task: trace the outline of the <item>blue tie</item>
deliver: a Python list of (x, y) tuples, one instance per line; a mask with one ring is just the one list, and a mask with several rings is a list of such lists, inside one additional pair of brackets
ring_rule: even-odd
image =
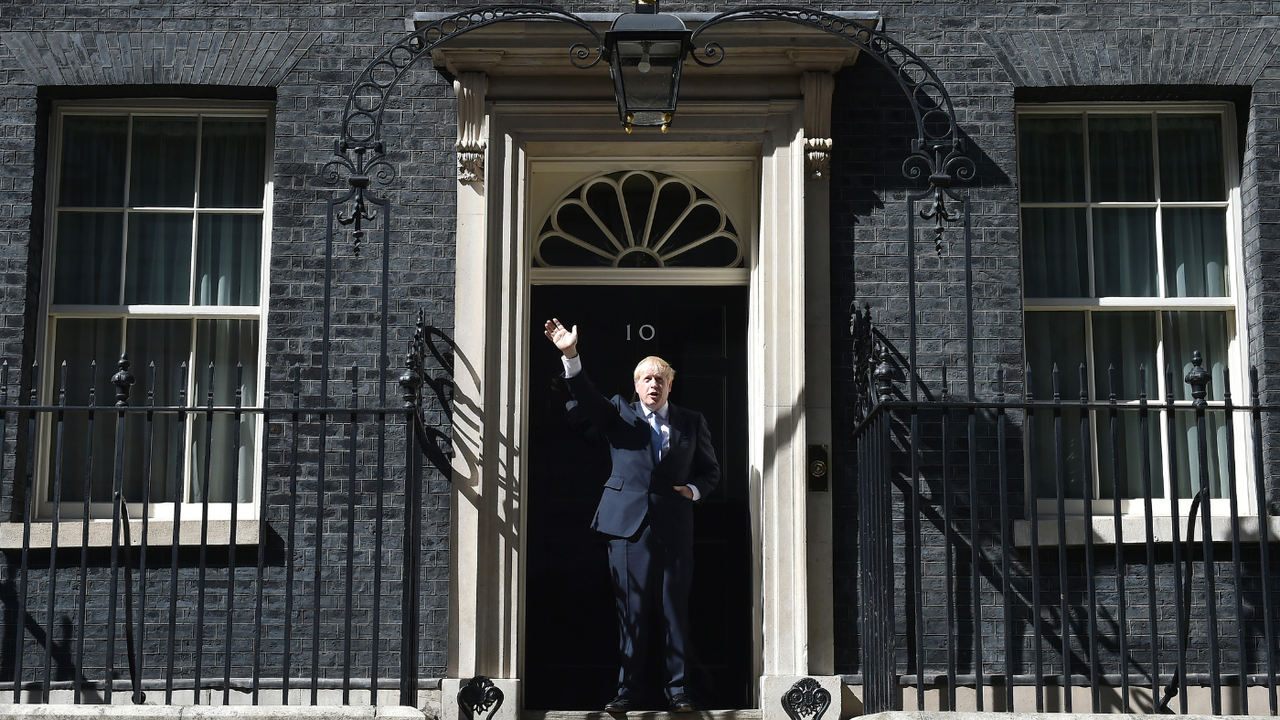
[(650, 417), (651, 439), (651, 450), (655, 467), (660, 461), (663, 442), (663, 438), (659, 428), (661, 420), (657, 413), (653, 413)]

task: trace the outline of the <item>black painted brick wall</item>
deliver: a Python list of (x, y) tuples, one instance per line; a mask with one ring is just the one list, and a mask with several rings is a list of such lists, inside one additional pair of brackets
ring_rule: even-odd
[[(1276, 188), (1280, 71), (1275, 66), (1275, 4), (1198, 2), (1124, 3), (959, 3), (937, 2), (808, 3), (822, 9), (874, 9), (883, 15), (886, 29), (932, 63), (948, 86), (979, 173), (970, 187), (974, 216), (977, 393), (990, 395), (996, 366), (1010, 367), (1008, 393), (1017, 394), (1022, 353), (1013, 93), (1017, 87), (1246, 86), (1252, 89), (1241, 182), (1250, 327), (1249, 354), (1260, 369), (1265, 397), (1274, 398), (1280, 362), (1275, 295), (1280, 188)], [(470, 7), (467, 3), (166, 2), (143, 5), (121, 1), (77, 3), (24, 1), (0, 4), (0, 33), (64, 34), (217, 32), (300, 33), (312, 39), (296, 63), (273, 74), (277, 110), (268, 356), (276, 368), (302, 363), (309, 401), (316, 402), (321, 304), (324, 203), (335, 191), (322, 182), (348, 85), (374, 54), (400, 34), (404, 18), (414, 11)], [(910, 135), (910, 116), (891, 79), (866, 59), (840, 75), (834, 106), (835, 170), (832, 182), (833, 307), (840, 318), (853, 301), (867, 302), (892, 338), (904, 337), (905, 193), (914, 188), (900, 174)], [(401, 83), (384, 136), (400, 175), (387, 191), (395, 209), (391, 220), (393, 361), (408, 336), (411, 315), (422, 307), (446, 334), (452, 325), (454, 155), (452, 94), (430, 68), (417, 68)], [(33, 358), (43, 209), (38, 86), (10, 44), (0, 40), (0, 273), (0, 354), (25, 365)], [(966, 393), (963, 275), (953, 231), (941, 256), (924, 243), (918, 246), (923, 375), (936, 390), (945, 360), (953, 393)], [(335, 392), (348, 392), (343, 367), (358, 364), (366, 398), (371, 393), (377, 349), (371, 282), (377, 276), (382, 250), (371, 241), (357, 258), (344, 238), (335, 263), (333, 376)], [(835, 464), (837, 665), (840, 672), (858, 671), (856, 580), (857, 474), (851, 444), (837, 440)], [(443, 672), (448, 566), (447, 485), (429, 469), (422, 656), (424, 675)], [(848, 339), (836, 333), (836, 437), (848, 438), (852, 431)], [(282, 476), (273, 453), (268, 518), (277, 536), (285, 534)], [(326, 488), (327, 505), (334, 509), (330, 541), (345, 528), (342, 487)], [(707, 11), (741, 7), (741, 3), (667, 2), (667, 11)], [(326, 652), (340, 651), (341, 621), (325, 615)], [(564, 3), (575, 11), (625, 11), (627, 2)], [(102, 558), (95, 557), (90, 607), (102, 602)], [(296, 546), (300, 560), (310, 559), (305, 523)], [(184, 594), (192, 593), (193, 563), (185, 559)], [(358, 565), (362, 583), (368, 579), (371, 564)], [(73, 588), (73, 570), (58, 573)], [(314, 479), (301, 485), (314, 498)], [(432, 419), (448, 424), (437, 407)], [(286, 451), (276, 440), (271, 453)]]
[[(1015, 92), (1035, 87), (1037, 99), (1074, 99), (1140, 100), (1187, 97), (1186, 88), (1210, 88), (1197, 98), (1234, 100), (1232, 85), (1251, 90), (1241, 162), (1249, 360), (1259, 367), (1264, 401), (1274, 397), (1277, 334), (1270, 298), (1276, 285), (1276, 125), (1274, 7), (1269, 4), (1173, 3), (893, 3), (876, 5), (888, 28), (936, 68), (950, 91), (979, 172), (969, 191), (974, 203), (974, 265), (976, 393), (991, 399), (995, 369), (1007, 368), (1007, 393), (1021, 395), (1022, 346), (1014, 120)], [(905, 192), (911, 188), (898, 167), (913, 133), (907, 108), (889, 74), (865, 58), (838, 78), (834, 112), (835, 165), (832, 182), (833, 310), (839, 318), (854, 301), (869, 304), (878, 323), (905, 350)], [(943, 256), (934, 256), (927, 241), (917, 245), (922, 376), (935, 393), (940, 392), (941, 365), (946, 362), (952, 395), (965, 394), (961, 285), (957, 279), (958, 231), (952, 230)], [(834, 484), (837, 670), (846, 673), (859, 672), (857, 562), (858, 474), (853, 443), (837, 441)], [(979, 454), (977, 507), (984, 508), (979, 543), (986, 568), (979, 593), (986, 605), (984, 655), (989, 663), (1003, 658), (1003, 618), (992, 618), (1003, 582), (999, 572), (998, 483), (990, 455)], [(929, 671), (944, 667), (941, 638), (947, 635), (944, 600), (937, 591), (943, 551), (936, 524), (925, 521), (926, 568), (924, 620)], [(836, 438), (848, 438), (853, 429), (851, 355), (848, 337), (836, 322)], [(1116, 671), (1114, 639), (1114, 561), (1100, 560), (1096, 572), (1104, 640), (1104, 670)], [(1170, 558), (1166, 547), (1158, 559), (1160, 635), (1166, 646), (1173, 642)], [(1057, 568), (1051, 552), (1041, 561), (1041, 590), (1046, 606), (1056, 603)], [(1020, 603), (1030, 595), (1026, 551), (1015, 553), (1013, 584)], [(958, 474), (955, 521), (967, 529), (970, 506), (966, 475)], [(1073, 603), (1084, 604), (1084, 565), (1078, 557), (1069, 561)], [(1017, 423), (1011, 425), (1013, 488), (1022, 486)], [(915, 606), (899, 603), (898, 631), (913, 634)], [(894, 554), (901, 579), (914, 548), (895, 542)], [(963, 589), (970, 574), (967, 544), (955, 565)], [(972, 635), (971, 603), (961, 598), (961, 633)], [(1143, 633), (1144, 605), (1128, 617), (1132, 633)], [(1229, 564), (1218, 563), (1219, 593), (1230, 586)], [(923, 474), (930, 489), (938, 490), (939, 469), (936, 462)], [(916, 662), (904, 644), (899, 657), (905, 672), (914, 672)], [(1145, 552), (1129, 553), (1129, 577), (1145, 562)], [(900, 529), (907, 514), (896, 490), (895, 521)], [(1021, 492), (1011, 499), (1015, 520), (1023, 517)], [(1257, 577), (1256, 559), (1245, 558), (1245, 576)], [(1145, 603), (1140, 593), (1131, 579), (1129, 603)], [(1030, 636), (1019, 630), (1016, 646), (1025, 653)], [(1025, 628), (1030, 609), (1019, 605), (1018, 625)], [(1072, 639), (1080, 658), (1083, 622)], [(1267, 452), (1267, 477), (1274, 476), (1275, 458)], [(1204, 668), (1202, 643), (1191, 662)], [(990, 450), (990, 424), (979, 441)], [(951, 454), (953, 462), (964, 463), (964, 449)], [(936, 452), (937, 436), (923, 439)], [(1046, 635), (1061, 636), (1052, 621)]]

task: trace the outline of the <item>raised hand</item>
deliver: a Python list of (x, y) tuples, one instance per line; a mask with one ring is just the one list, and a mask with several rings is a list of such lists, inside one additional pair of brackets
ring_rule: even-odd
[(576, 345), (578, 341), (578, 329), (575, 324), (571, 330), (564, 327), (558, 319), (554, 318), (545, 322), (544, 331), (545, 336), (555, 344), (557, 348), (561, 350), (565, 357), (571, 358), (577, 355)]

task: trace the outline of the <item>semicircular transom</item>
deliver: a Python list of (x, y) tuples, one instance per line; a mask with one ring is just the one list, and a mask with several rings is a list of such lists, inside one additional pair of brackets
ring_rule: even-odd
[(743, 243), (725, 208), (708, 193), (683, 177), (661, 172), (641, 170), (626, 170), (597, 174), (574, 188), (557, 202), (541, 224), (532, 249), (537, 267), (588, 267), (655, 268), (674, 267), (737, 268), (743, 264)]

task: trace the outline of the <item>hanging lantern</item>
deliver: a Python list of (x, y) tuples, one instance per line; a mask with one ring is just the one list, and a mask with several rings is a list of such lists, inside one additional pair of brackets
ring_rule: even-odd
[(682, 65), (689, 50), (691, 33), (680, 19), (673, 15), (660, 13), (657, 0), (636, 0), (633, 13), (619, 16), (604, 36), (604, 46), (610, 57), (610, 68), (621, 120), (628, 134), (636, 127), (660, 127), (665, 134), (668, 130), (676, 109)]

